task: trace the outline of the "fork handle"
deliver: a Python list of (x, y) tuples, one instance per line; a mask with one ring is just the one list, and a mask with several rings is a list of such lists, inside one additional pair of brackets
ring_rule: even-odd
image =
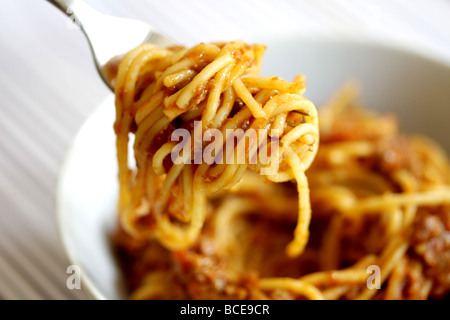
[(80, 27), (83, 32), (89, 37), (88, 33), (91, 29), (95, 29), (98, 24), (100, 18), (104, 16), (103, 14), (96, 10), (92, 7), (82, 0), (46, 0), (57, 8), (68, 16), (76, 25)]
[(72, 5), (76, 2), (80, 2), (77, 0), (46, 0), (56, 6), (59, 9), (67, 15), (70, 16), (73, 14)]

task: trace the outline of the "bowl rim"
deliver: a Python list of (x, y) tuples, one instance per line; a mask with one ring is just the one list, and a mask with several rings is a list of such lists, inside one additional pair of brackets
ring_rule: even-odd
[(69, 169), (70, 161), (75, 153), (75, 151), (80, 143), (80, 138), (83, 132), (95, 114), (99, 113), (102, 107), (111, 100), (114, 95), (112, 94), (108, 94), (98, 103), (82, 124), (73, 138), (64, 156), (59, 168), (54, 201), (58, 234), (69, 263), (72, 265), (76, 265), (80, 270), (83, 285), (82, 289), (91, 299), (98, 300), (108, 300), (104, 294), (100, 290), (79, 261), (78, 255), (76, 251), (73, 239), (69, 237), (69, 233), (65, 232), (68, 225), (70, 225), (67, 220), (68, 218), (67, 214), (64, 214), (62, 200), (64, 192), (63, 183), (65, 174)]
[[(352, 33), (340, 33), (337, 35), (310, 35), (292, 31), (293, 32), (267, 34), (263, 35), (246, 36), (245, 41), (252, 40), (253, 43), (260, 42), (264, 43), (264, 38), (268, 43), (272, 38), (272, 42), (280, 43), (294, 39), (294, 41), (317, 43), (335, 43), (341, 45), (357, 45), (383, 49), (389, 51), (395, 51), (402, 54), (412, 55), (428, 62), (436, 64), (446, 69), (450, 72), (450, 56), (445, 56), (434, 51), (426, 50), (419, 46), (414, 46), (408, 43), (396, 41), (392, 39), (385, 38), (381, 39), (376, 37), (365, 36)], [(58, 235), (69, 263), (73, 265), (77, 265), (80, 269), (84, 285), (82, 290), (92, 299), (101, 300), (108, 300), (104, 293), (98, 288), (95, 282), (82, 266), (79, 262), (78, 257), (73, 240), (66, 231), (67, 221), (67, 216), (64, 212), (61, 199), (63, 198), (63, 190), (62, 186), (65, 174), (69, 169), (70, 160), (79, 144), (81, 134), (91, 119), (94, 114), (98, 113), (102, 106), (114, 97), (113, 93), (104, 96), (78, 129), (62, 159), (59, 166), (56, 183), (54, 204)]]

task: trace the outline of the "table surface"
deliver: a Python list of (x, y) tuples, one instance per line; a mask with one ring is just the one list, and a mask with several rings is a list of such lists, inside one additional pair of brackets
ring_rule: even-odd
[[(83, 290), (69, 290), (66, 285), (68, 261), (61, 243), (54, 209), (55, 191), (59, 169), (65, 153), (78, 130), (92, 111), (109, 93), (97, 75), (87, 42), (82, 33), (68, 19), (45, 0), (1, 0), (0, 5), (0, 299), (84, 299), (89, 298)], [(102, 12), (118, 16), (137, 18), (149, 22), (164, 33), (185, 44), (192, 44), (203, 41), (242, 39), (257, 34), (294, 32), (310, 36), (325, 36), (334, 38), (354, 36), (392, 41), (432, 55), (450, 63), (450, 0), (276, 0), (231, 0), (227, 1), (195, 0), (190, 1), (172, 0), (89, 0), (90, 4)]]

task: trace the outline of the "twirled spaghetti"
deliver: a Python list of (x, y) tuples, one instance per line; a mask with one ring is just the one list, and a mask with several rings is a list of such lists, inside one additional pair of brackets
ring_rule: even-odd
[[(120, 189), (120, 228), (116, 241), (134, 299), (146, 299), (414, 299), (445, 297), (450, 290), (450, 168), (445, 153), (429, 139), (401, 134), (394, 116), (375, 114), (356, 106), (354, 86), (345, 87), (320, 113), (320, 145), (319, 149), (318, 117), (314, 105), (304, 97), (304, 79), (301, 75), (291, 83), (279, 78), (258, 76), (265, 46), (236, 43), (201, 44), (189, 49), (181, 48), (162, 49), (147, 44), (137, 48), (122, 59), (116, 82), (116, 125)], [(196, 162), (196, 130), (200, 131), (201, 151), (216, 145), (223, 152), (213, 153), (214, 163)], [(190, 133), (182, 151), (170, 158), (179, 142), (170, 138), (180, 127)], [(231, 139), (235, 151), (244, 146), (244, 161), (238, 163), (237, 151), (228, 162), (226, 150)], [(134, 133), (135, 170), (128, 162), (129, 133)], [(368, 281), (370, 272), (378, 267), (378, 286), (372, 287)], [(263, 175), (261, 170), (270, 167), (275, 158), (279, 160), (278, 171)], [(209, 129), (216, 129), (222, 134), (219, 139), (204, 139)], [(246, 134), (256, 128), (265, 134), (253, 140)], [(264, 153), (270, 156), (270, 162), (250, 161)], [(239, 137), (227, 135), (227, 129), (243, 129)]]
[[(279, 78), (266, 78), (258, 76), (263, 53), (265, 49), (263, 45), (249, 45), (237, 41), (223, 44), (201, 44), (189, 49), (182, 48), (162, 49), (147, 43), (128, 53), (120, 64), (116, 81), (116, 117), (117, 150), (119, 165), (120, 199), (119, 207), (122, 227), (132, 235), (155, 237), (167, 248), (173, 250), (185, 249), (192, 245), (198, 237), (206, 216), (208, 195), (227, 189), (238, 183), (248, 168), (258, 172), (271, 165), (272, 160), (279, 161), (276, 172), (266, 175), (269, 180), (280, 182), (297, 179), (299, 194), (299, 222), (292, 241), (287, 248), (288, 255), (295, 256), (302, 252), (307, 242), (310, 211), (307, 181), (304, 172), (309, 166), (316, 153), (318, 144), (318, 117), (314, 105), (301, 95), (304, 88), (303, 78), (299, 76), (293, 84)], [(173, 139), (174, 130), (184, 128), (189, 134), (188, 151), (180, 153), (173, 163), (167, 161), (177, 144)], [(196, 137), (195, 129), (200, 130), (200, 150), (212, 145), (220, 146), (213, 156), (218, 162), (191, 161), (198, 156), (195, 149)], [(135, 133), (134, 150), (137, 171), (133, 174), (128, 167), (128, 136), (130, 132)], [(208, 142), (201, 139), (213, 128), (219, 131), (221, 137)], [(247, 132), (263, 132), (263, 136), (250, 137)], [(269, 161), (263, 164), (260, 157), (264, 150)], [(238, 162), (238, 148), (244, 151), (242, 162)], [(237, 129), (241, 129), (242, 136), (230, 135)]]

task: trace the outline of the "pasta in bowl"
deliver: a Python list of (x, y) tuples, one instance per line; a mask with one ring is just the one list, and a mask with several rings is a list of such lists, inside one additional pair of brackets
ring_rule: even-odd
[[(159, 299), (253, 299), (264, 298), (283, 299), (424, 298), (445, 293), (446, 284), (428, 273), (445, 274), (438, 263), (430, 266), (426, 248), (430, 239), (417, 240), (406, 230), (422, 230), (420, 220), (430, 215), (445, 228), (431, 241), (443, 241), (446, 230), (446, 206), (449, 200), (447, 160), (441, 149), (427, 139), (403, 137), (393, 116), (375, 114), (358, 106), (354, 99), (354, 86), (346, 87), (317, 113), (312, 99), (306, 99), (304, 76), (286, 76), (299, 61), (327, 61), (325, 56), (296, 57), (295, 48), (316, 48), (329, 45), (339, 52), (345, 44), (290, 39), (283, 52), (271, 67), (275, 68), (285, 56), (292, 60), (278, 74), (284, 77), (259, 76), (263, 47), (239, 42), (200, 45), (189, 49), (138, 48), (123, 59), (116, 82), (116, 112), (115, 127), (119, 164), (119, 217), (109, 214), (110, 235), (115, 234), (114, 243), (124, 267), (127, 286), (131, 291), (120, 290), (120, 295), (106, 298), (136, 298)], [(200, 139), (210, 135), (207, 130), (215, 129), (223, 135), (199, 144), (202, 151), (211, 145), (222, 147), (210, 152), (212, 163), (195, 162), (195, 129), (200, 129)], [(352, 54), (374, 54), (378, 49), (381, 63), (385, 55), (401, 56), (402, 52), (385, 47), (369, 50), (370, 45), (350, 44)], [(262, 152), (279, 160), (278, 172), (261, 175), (264, 166), (258, 159)], [(380, 290), (370, 289), (368, 267), (381, 269)], [(354, 78), (360, 78), (364, 89), (367, 81), (374, 81), (369, 88), (376, 88), (376, 73), (364, 78), (360, 70), (352, 69)], [(169, 139), (178, 128), (190, 134), (183, 145)], [(225, 129), (241, 129), (242, 136), (229, 139)], [(406, 279), (417, 273), (423, 275), (419, 282), (405, 284)], [(401, 292), (398, 288), (420, 286), (424, 291)], [(119, 268), (110, 249), (110, 259), (118, 280)], [(250, 129), (267, 130), (254, 139), (248, 134)], [(243, 141), (242, 163), (236, 163), (240, 140)], [(133, 145), (135, 166), (128, 150)], [(236, 150), (231, 158), (226, 158), (227, 150)], [(425, 64), (433, 62), (411, 55)], [(128, 143), (129, 133), (134, 134), (134, 142)], [(428, 168), (425, 176), (417, 167)], [(325, 94), (330, 85), (321, 85)], [(346, 80), (348, 69), (339, 80)], [(175, 146), (181, 146), (172, 158)], [(230, 148), (226, 142), (235, 141)]]

